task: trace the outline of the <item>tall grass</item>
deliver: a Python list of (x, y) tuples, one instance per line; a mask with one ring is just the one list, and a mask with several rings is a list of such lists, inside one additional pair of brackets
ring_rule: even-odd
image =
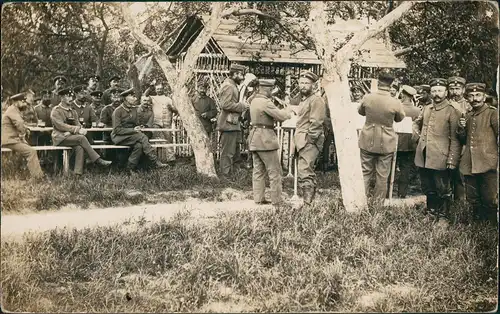
[(277, 210), (220, 214), (217, 221), (192, 223), (187, 216), (180, 215), (172, 220), (148, 225), (138, 222), (136, 231), (125, 232), (123, 226), (104, 227), (80, 231), (63, 229), (25, 237), (23, 242), (3, 243), (1, 261), (3, 301), (4, 309), (14, 311), (46, 311), (67, 312), (74, 311), (139, 312), (202, 311), (223, 312), (339, 311), (343, 312), (376, 311), (388, 312), (487, 311), (495, 309), (497, 293), (497, 229), (485, 224), (452, 224), (448, 227), (432, 222), (419, 208), (373, 208), (358, 215), (344, 213), (337, 198), (325, 197), (312, 208), (299, 210), (286, 207)]

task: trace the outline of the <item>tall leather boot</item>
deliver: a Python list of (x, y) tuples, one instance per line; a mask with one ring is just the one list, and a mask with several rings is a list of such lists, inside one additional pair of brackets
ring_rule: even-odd
[(428, 193), (426, 199), (426, 208), (428, 213), (433, 214), (436, 212), (436, 194), (434, 193)]

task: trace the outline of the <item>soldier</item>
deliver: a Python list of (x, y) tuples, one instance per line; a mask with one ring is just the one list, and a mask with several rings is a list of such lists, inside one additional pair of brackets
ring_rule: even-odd
[(265, 177), (267, 172), (270, 181), (271, 195), (271, 201), (273, 205), (277, 205), (281, 203), (282, 184), (281, 180), (282, 176), (282, 172), (277, 151), (279, 147), (278, 139), (274, 130), (274, 121), (281, 122), (291, 118), (291, 111), (289, 107), (280, 110), (276, 107), (271, 98), (272, 89), (275, 84), (275, 80), (267, 80), (261, 79), (259, 82), (258, 92), (253, 99), (250, 107), (251, 125), (251, 129), (248, 138), (249, 151), (252, 152), (253, 164), (253, 191), (255, 204), (269, 204), (264, 195), (265, 189)]
[[(412, 139), (412, 133), (397, 133), (398, 137), (397, 154), (397, 161), (400, 172), (397, 182), (398, 190), (398, 198), (405, 198), (407, 194), (412, 172), (417, 172), (412, 170), (416, 169), (414, 162), (415, 154), (416, 144)], [(401, 91), (400, 97), (405, 115), (406, 117), (410, 117), (413, 121), (420, 115), (421, 110), (413, 104), (412, 100), (417, 92), (413, 87), (407, 85), (403, 85)]]
[(485, 84), (479, 83), (470, 83), (465, 86), (465, 91), (472, 107), (472, 110), (460, 118), (457, 133), (459, 140), (465, 147), (459, 168), (465, 179), (466, 197), (473, 210), (474, 219), (484, 220), (488, 220), (493, 223), (497, 224), (497, 199), (498, 185), (497, 181), (498, 177), (497, 169), (498, 159), (498, 110), (494, 107), (485, 104)]
[(399, 88), (398, 84), (394, 83), (392, 85), (391, 83), (390, 90), (390, 96), (392, 97), (396, 97), (397, 95), (397, 91), (398, 93)]
[(67, 82), (67, 79), (63, 76), (57, 76), (53, 79), (55, 87), (53, 91), (51, 93), (51, 106), (53, 107), (59, 104), (61, 100), (61, 98), (58, 93), (60, 90), (64, 88)]
[(92, 98), (91, 106), (94, 111), (96, 116), (99, 118), (102, 110), (103, 110), (104, 107), (102, 101), (103, 92), (97, 90), (90, 93), (91, 98)]
[(326, 112), (325, 104), (322, 98), (313, 92), (313, 87), (318, 79), (317, 75), (310, 71), (302, 72), (299, 79), (299, 88), (301, 96), (301, 100), (299, 104), (295, 136), (295, 146), (298, 152), (298, 183), (302, 190), (305, 205), (310, 205), (314, 198), (316, 191), (316, 176), (314, 171), (314, 167), (317, 157), (323, 146), (324, 140), (323, 128)]
[(54, 108), (51, 113), (51, 118), (53, 126), (52, 139), (53, 144), (72, 147), (75, 154), (75, 161), (74, 172), (77, 178), (82, 175), (85, 161), (85, 157), (84, 153), (86, 153), (91, 161), (101, 166), (108, 167), (111, 163), (111, 161), (104, 160), (99, 155), (91, 146), (86, 136), (87, 132), (80, 123), (78, 118), (78, 114), (71, 106), (75, 98), (74, 93), (70, 88), (59, 90), (59, 96), (61, 96), (61, 103)]
[(97, 90), (99, 81), (100, 81), (100, 76), (96, 75), (93, 75), (88, 78), (87, 86), (85, 90), (90, 101), (90, 93)]
[(119, 89), (120, 76), (115, 75), (110, 78), (109, 83), (110, 87), (103, 92), (102, 99), (104, 106), (110, 105), (112, 101), (111, 98), (111, 92), (114, 90)]
[(72, 90), (76, 93), (76, 98), (72, 105), (73, 109), (77, 112), (79, 121), (82, 126), (86, 128), (90, 128), (93, 122), (97, 123), (98, 119), (95, 112), (93, 108), (87, 101), (86, 94), (87, 96), (87, 91), (85, 90), (85, 86), (81, 85), (76, 87)]
[[(120, 89), (114, 89), (109, 91), (111, 98), (111, 104), (105, 106), (101, 112), (99, 122), (103, 125), (108, 128), (112, 127), (112, 115), (115, 109), (119, 107), (122, 102), (122, 98), (120, 94), (124, 91)], [(111, 139), (110, 134), (105, 132), (103, 135), (103, 140), (108, 144), (112, 143)]]
[(417, 91), (417, 92), (420, 96), (418, 106), (422, 108), (428, 105), (432, 104), (432, 100), (430, 96), (430, 86), (425, 84), (418, 87), (420, 87)]
[[(360, 150), (361, 162), (365, 186), (365, 190), (367, 197), (373, 197), (374, 202), (382, 202), (387, 193), (387, 183), (390, 172), (393, 155), (397, 148), (396, 143), (397, 135), (393, 128), (393, 123), (402, 121), (405, 115), (401, 102), (390, 94), (390, 90), (394, 77), (387, 73), (380, 73), (378, 79), (378, 91), (364, 96), (358, 109), (359, 114), (366, 117), (365, 124), (360, 132), (358, 141)], [(372, 194), (370, 190), (370, 184), (373, 179), (375, 180), (375, 187)]]
[(218, 118), (217, 124), (217, 128), (220, 133), (220, 171), (223, 176), (229, 175), (233, 169), (235, 160), (234, 160), (241, 137), (240, 116), (249, 106), (248, 103), (243, 103), (239, 102), (239, 91), (237, 86), (243, 81), (247, 67), (238, 64), (232, 63), (230, 69), (229, 77), (225, 79), (219, 90), (219, 98), (221, 106), (221, 112)]
[(162, 168), (167, 166), (159, 161), (156, 155), (155, 150), (151, 145), (147, 136), (141, 132), (141, 127), (138, 122), (137, 109), (135, 105), (137, 101), (137, 97), (133, 94), (135, 89), (131, 88), (121, 93), (121, 96), (125, 98), (125, 100), (122, 105), (115, 109), (112, 116), (113, 130), (111, 134), (111, 138), (114, 144), (129, 146), (133, 149), (128, 159), (127, 168), (128, 172), (135, 172), (142, 155), (146, 155), (154, 164), (158, 168)]
[(199, 117), (202, 124), (210, 139), (213, 130), (212, 124), (211, 120), (217, 116), (217, 108), (215, 102), (212, 98), (207, 95), (208, 82), (204, 82), (204, 84), (201, 84), (198, 88), (198, 92), (197, 96), (193, 101), (193, 105), (197, 116)]
[(413, 124), (413, 130), (414, 140), (418, 142), (415, 158), (415, 164), (419, 168), (422, 190), (426, 196), (427, 202), (427, 210), (439, 218), (448, 216), (452, 193), (450, 183), (450, 170), (456, 169), (460, 156), (460, 145), (456, 136), (456, 130), (458, 126), (458, 113), (446, 98), (447, 94), (447, 80), (440, 78), (435, 78), (430, 81), (432, 101), (432, 105), (426, 106)]
[(25, 124), (22, 118), (22, 111), (27, 109), (28, 104), (24, 92), (10, 97), (10, 100), (14, 102), (10, 105), (2, 116), (1, 139), (1, 146), (10, 149), (14, 152), (18, 153), (22, 156), (27, 159), (27, 166), (33, 179), (41, 179), (44, 175), (40, 165), (37, 153), (27, 142), (25, 138), (27, 131)]
[[(153, 112), (152, 109), (152, 101), (150, 97), (148, 96), (142, 96), (140, 105), (137, 109), (138, 121), (138, 125), (148, 128), (153, 128), (154, 118)], [(144, 132), (145, 135), (150, 139), (152, 138), (153, 134), (152, 132)]]
[(353, 85), (350, 90), (351, 92), (351, 102), (358, 103), (360, 103), (364, 95), (364, 94), (360, 86), (359, 86)]
[[(53, 108), (52, 109), (51, 102), (51, 92), (48, 90), (43, 90), (41, 93), (41, 99), (38, 105), (34, 106), (34, 110), (38, 121), (41, 121), (45, 127), (52, 127), (52, 123), (50, 117), (51, 112)], [(38, 134), (36, 141), (37, 145), (51, 145), (51, 137), (50, 132), (44, 132)]]
[[(157, 83), (154, 87), (155, 90), (151, 93), (152, 107), (154, 117), (154, 121), (153, 123), (155, 127), (171, 129), (173, 126), (173, 116), (178, 113), (173, 102), (173, 99), (165, 94), (165, 90), (162, 83)], [(164, 153), (160, 153), (162, 160), (172, 164), (175, 162), (176, 157), (174, 147), (162, 149)], [(165, 139), (167, 144), (173, 144), (173, 133), (166, 131), (164, 132), (156, 132), (156, 137)]]
[[(448, 78), (448, 90), (450, 102), (455, 109), (461, 114), (459, 115), (465, 114), (471, 110), (472, 108), (468, 101), (463, 97), (464, 93), (464, 89), (466, 82), (465, 78), (455, 76)], [(459, 168), (452, 170), (452, 178), (451, 178), (453, 194), (454, 199), (458, 201), (465, 201), (465, 192), (464, 179), (460, 172)]]

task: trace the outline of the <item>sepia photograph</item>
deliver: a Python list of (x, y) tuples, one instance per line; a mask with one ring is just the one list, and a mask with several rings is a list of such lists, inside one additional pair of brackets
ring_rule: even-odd
[(54, 2), (3, 2), (1, 12), (1, 204), (0, 295), (2, 312), (67, 313), (271, 313), (290, 312), (382, 313), (497, 312), (499, 231), (498, 186), (499, 3), (488, 0), (380, 1)]

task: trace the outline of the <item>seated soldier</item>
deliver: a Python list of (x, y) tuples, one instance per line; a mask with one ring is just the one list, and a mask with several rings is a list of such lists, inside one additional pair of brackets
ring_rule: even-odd
[(102, 159), (99, 155), (91, 146), (86, 136), (87, 132), (80, 123), (78, 119), (78, 114), (71, 106), (74, 100), (74, 94), (72, 90), (68, 88), (66, 88), (59, 91), (58, 93), (61, 98), (61, 103), (52, 109), (51, 118), (53, 126), (52, 138), (54, 145), (58, 145), (72, 147), (76, 156), (75, 157), (75, 163), (74, 172), (77, 177), (82, 175), (85, 161), (84, 157), (84, 153), (86, 153), (91, 161), (103, 166), (109, 166), (112, 162)]
[[(108, 128), (112, 128), (112, 115), (115, 109), (119, 107), (122, 101), (121, 93), (124, 90), (117, 88), (108, 91), (110, 96), (111, 103), (103, 108), (100, 115), (100, 125)], [(105, 132), (103, 138), (106, 144), (112, 144), (111, 138), (109, 133)]]
[(123, 104), (114, 111), (112, 116), (113, 126), (113, 130), (111, 134), (111, 138), (114, 144), (129, 146), (133, 149), (129, 157), (127, 165), (127, 170), (131, 172), (135, 172), (142, 155), (146, 155), (154, 164), (158, 168), (162, 168), (168, 166), (159, 161), (155, 152), (155, 150), (151, 145), (147, 136), (141, 132), (141, 127), (138, 120), (137, 108), (135, 105), (137, 101), (133, 87), (121, 93), (121, 96), (125, 98)]
[[(148, 96), (142, 96), (140, 105), (137, 110), (138, 120), (138, 124), (143, 127), (151, 128), (153, 127), (154, 117), (152, 107), (152, 101), (150, 97)], [(152, 132), (144, 132), (148, 138), (149, 139), (151, 139), (153, 134)]]
[(100, 91), (94, 91), (90, 93), (91, 99), (92, 97), (91, 107), (94, 111), (97, 118), (99, 118), (102, 110), (103, 110), (104, 107), (102, 101), (102, 97), (103, 93)]
[(90, 128), (93, 122), (97, 123), (98, 119), (94, 110), (92, 106), (86, 100), (87, 94), (85, 86), (82, 85), (75, 87), (73, 91), (76, 95), (76, 100), (72, 104), (73, 109), (77, 112), (79, 121), (82, 126), (86, 128)]
[(38, 157), (36, 152), (27, 142), (25, 138), (27, 130), (25, 126), (25, 123), (22, 117), (22, 113), (28, 106), (24, 92), (10, 97), (10, 100), (14, 102), (10, 105), (2, 116), (1, 139), (1, 146), (9, 149), (20, 154), (27, 159), (27, 166), (32, 177), (36, 179), (42, 178), (44, 175), (41, 169)]
[[(53, 107), (51, 105), (51, 92), (48, 90), (43, 90), (41, 93), (41, 100), (38, 105), (34, 106), (35, 113), (37, 117), (38, 122), (38, 126), (47, 127), (52, 127), (52, 123), (50, 117), (51, 112)], [(39, 134), (37, 138), (37, 145), (51, 145), (51, 139), (50, 132), (44, 132)]]

